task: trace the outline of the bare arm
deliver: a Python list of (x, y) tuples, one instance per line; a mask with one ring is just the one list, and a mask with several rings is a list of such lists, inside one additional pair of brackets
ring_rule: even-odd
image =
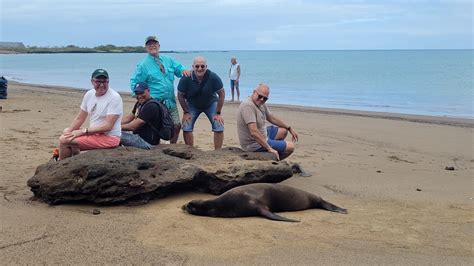
[(225, 96), (225, 92), (224, 88), (223, 88), (218, 91), (217, 90), (218, 97), (217, 112), (221, 112), (222, 111), (223, 103), (224, 105)]
[(248, 123), (247, 126), (249, 130), (252, 137), (264, 148), (268, 150), (268, 152), (270, 152), (276, 155), (277, 159), (278, 160), (279, 160), (279, 156), (278, 152), (271, 147), (267, 142), (265, 138), (258, 129), (256, 123), (254, 122), (250, 122), (252, 123)]
[(183, 119), (182, 117), (183, 123), (187, 121), (191, 121), (191, 116), (189, 112), (189, 111), (185, 98), (185, 94), (181, 92), (178, 92), (178, 99), (181, 107), (183, 111)]
[(76, 116), (69, 127), (65, 129), (63, 133), (70, 133), (74, 130), (76, 130), (80, 128), (81, 126), (85, 121), (87, 119), (88, 113), (81, 109)]
[[(82, 130), (78, 128), (68, 132), (64, 132), (64, 136), (67, 138), (71, 138), (69, 139), (72, 140), (77, 137), (84, 135), (92, 134), (97, 133), (101, 133), (109, 131), (113, 128), (115, 122), (119, 117), (121, 115), (112, 114), (114, 115), (107, 115), (105, 121), (101, 124), (99, 126), (88, 128), (84, 128), (86, 129)], [(75, 125), (75, 121), (71, 126)]]
[(271, 123), (279, 127), (284, 128), (288, 130), (292, 136), (292, 140), (293, 142), (297, 142), (298, 140), (298, 135), (296, 131), (287, 124), (285, 123), (279, 118), (272, 114), (268, 114), (267, 116), (267, 120)]
[(128, 123), (134, 120), (132, 119), (135, 119), (135, 115), (133, 114), (128, 114), (124, 116), (123, 117), (121, 123), (121, 125), (127, 124)]
[(130, 121), (127, 123), (121, 125), (123, 131), (133, 131), (139, 128), (145, 124), (146, 122), (143, 120), (137, 117), (137, 118)]
[(217, 92), (219, 99), (218, 97), (218, 101), (216, 109), (216, 113), (213, 118), (215, 120), (222, 124), (224, 124), (224, 121), (221, 115), (222, 108), (224, 103), (225, 96), (225, 92), (224, 88), (223, 88), (218, 91)]
[(98, 126), (94, 127), (88, 128), (88, 133), (90, 134), (99, 133), (103, 133), (112, 130), (113, 127), (115, 123), (120, 116), (121, 115), (115, 114), (109, 114), (111, 115), (107, 115), (105, 121)]
[(240, 65), (238, 65), (237, 68), (237, 79), (235, 80), (239, 81), (240, 76), (241, 72), (240, 69)]
[(185, 94), (181, 92), (178, 92), (178, 100), (183, 111), (183, 113), (187, 113), (189, 112), (187, 104), (185, 98)]
[(281, 119), (270, 113), (271, 114), (267, 114), (267, 121), (268, 121), (273, 124), (279, 127), (284, 128), (288, 128), (288, 125), (284, 123)]

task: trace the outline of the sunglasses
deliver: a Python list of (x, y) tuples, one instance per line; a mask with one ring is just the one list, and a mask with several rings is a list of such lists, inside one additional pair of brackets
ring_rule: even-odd
[(193, 66), (197, 69), (202, 68), (202, 69), (206, 68), (206, 65), (195, 65)]
[(268, 99), (269, 98), (265, 96), (260, 94), (256, 91), (255, 92), (257, 95), (259, 100), (263, 100), (261, 101), (266, 102)]
[(97, 84), (106, 84), (110, 81), (108, 80), (99, 80), (93, 79), (93, 82)]

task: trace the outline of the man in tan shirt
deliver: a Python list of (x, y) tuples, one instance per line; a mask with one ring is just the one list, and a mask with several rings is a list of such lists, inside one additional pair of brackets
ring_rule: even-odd
[[(267, 151), (276, 155), (278, 160), (287, 158), (295, 150), (295, 144), (298, 140), (298, 135), (293, 128), (271, 113), (265, 103), (268, 99), (269, 95), (269, 87), (265, 84), (259, 84), (254, 90), (251, 96), (241, 103), (237, 115), (237, 127), (240, 144), (243, 150), (248, 151), (257, 151), (255, 152)], [(292, 136), (292, 141), (284, 141), (289, 131)], [(267, 121), (274, 125), (265, 127)]]

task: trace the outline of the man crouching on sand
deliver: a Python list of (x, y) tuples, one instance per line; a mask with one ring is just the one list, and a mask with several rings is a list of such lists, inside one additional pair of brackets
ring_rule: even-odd
[(137, 101), (133, 108), (132, 113), (125, 115), (122, 120), (122, 129), (121, 144), (125, 146), (130, 146), (148, 150), (160, 143), (160, 138), (158, 129), (163, 127), (162, 112), (156, 101), (151, 97), (149, 88), (146, 82), (136, 82), (134, 92)]
[[(82, 150), (103, 149), (116, 147), (120, 144), (121, 128), (121, 118), (123, 114), (123, 105), (121, 97), (117, 92), (108, 87), (109, 77), (107, 71), (101, 69), (97, 69), (92, 73), (91, 82), (94, 88), (86, 92), (81, 104), (79, 112), (69, 127), (65, 129), (59, 139), (59, 159), (63, 159), (78, 154)], [(81, 128), (88, 116), (90, 120), (90, 127)]]
[[(241, 103), (237, 115), (237, 126), (239, 141), (242, 148), (247, 151), (253, 151), (260, 152), (267, 151), (276, 155), (277, 160), (284, 159), (294, 152), (295, 144), (298, 140), (298, 135), (293, 128), (271, 113), (265, 103), (269, 97), (270, 90), (268, 86), (264, 84), (259, 84), (254, 90), (251, 96)], [(285, 141), (288, 131), (292, 136), (292, 142)], [(266, 121), (272, 123), (272, 126), (265, 127)]]

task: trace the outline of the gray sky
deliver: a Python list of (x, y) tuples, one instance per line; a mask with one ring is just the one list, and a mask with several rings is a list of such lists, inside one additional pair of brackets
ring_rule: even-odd
[(388, 49), (473, 49), (473, 9), (471, 0), (354, 0), (350, 1), (336, 0), (328, 1), (288, 0), (242, 0), (238, 1), (224, 0), (139, 0), (135, 1), (115, 0), (1, 0), (1, 41), (20, 41), (29, 46), (62, 46), (71, 44), (90, 47), (104, 44), (125, 45), (142, 45), (146, 36), (155, 34), (160, 39), (162, 50), (251, 50)]

